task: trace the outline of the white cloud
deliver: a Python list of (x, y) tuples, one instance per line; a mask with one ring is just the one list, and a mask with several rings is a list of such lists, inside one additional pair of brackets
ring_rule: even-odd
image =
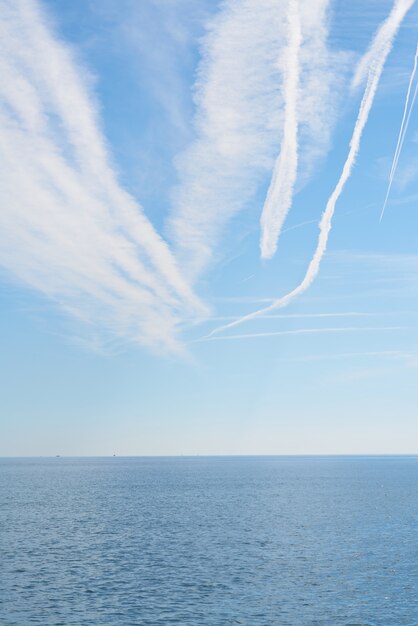
[[(196, 140), (178, 159), (179, 185), (174, 191), (174, 209), (168, 226), (183, 264), (193, 278), (214, 259), (214, 250), (228, 222), (253, 199), (258, 187), (268, 179), (279, 151), (283, 130), (283, 110), (282, 75), (286, 59), (286, 19), (287, 3), (273, 0), (228, 0), (210, 26), (202, 48), (203, 59), (200, 65), (196, 87)], [(300, 52), (301, 80), (298, 113), (304, 147), (301, 172), (306, 177), (316, 159), (326, 151), (338, 101), (337, 76), (342, 69), (337, 56), (332, 57), (326, 47), (327, 23), (326, 14), (327, 0), (301, 0), (300, 17), (304, 43)]]
[(88, 87), (89, 80), (69, 49), (54, 36), (38, 4), (32, 0), (4, 0), (0, 21), (0, 90), (1, 94), (0, 121), (1, 132), (0, 167), (2, 172), (0, 230), (0, 265), (29, 286), (39, 290), (75, 316), (111, 334), (156, 347), (177, 350), (179, 345), (176, 335), (178, 322), (185, 315), (196, 314), (203, 309), (183, 278), (167, 245), (156, 232), (136, 201), (120, 187), (110, 161), (105, 141), (101, 132), (96, 109)]

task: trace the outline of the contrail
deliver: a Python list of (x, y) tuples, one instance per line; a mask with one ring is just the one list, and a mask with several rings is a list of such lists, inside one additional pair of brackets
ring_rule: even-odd
[[(414, 65), (409, 82), (404, 111), (400, 131), (397, 144), (393, 161), (391, 169), (390, 176), (393, 176), (396, 168), (397, 163), (397, 159), (401, 145), (402, 139), (403, 134), (404, 136), (404, 127), (405, 121), (407, 114), (409, 100), (413, 82), (416, 73), (418, 58), (418, 44), (417, 46), (414, 61)], [(408, 119), (410, 115), (409, 112)]]
[[(328, 201), (320, 223), (320, 230), (317, 246), (302, 282), (293, 290), (284, 296), (274, 301), (270, 305), (213, 330), (208, 337), (250, 320), (275, 309), (287, 306), (293, 299), (307, 290), (318, 274), (321, 262), (326, 249), (336, 203), (343, 190), (346, 183), (349, 178), (359, 150), (361, 137), (369, 115), (386, 59), (392, 47), (393, 41), (405, 15), (412, 6), (416, 0), (396, 0), (391, 12), (379, 28), (367, 53), (369, 57), (367, 80), (366, 86), (349, 146), (349, 152), (340, 177), (335, 188)], [(371, 56), (370, 51), (375, 52)]]
[(204, 341), (225, 340), (237, 340), (246, 339), (267, 338), (281, 336), (301, 335), (310, 334), (348, 333), (379, 331), (405, 330), (405, 327), (399, 326), (371, 327), (357, 327), (353, 326), (351, 327), (336, 327), (314, 328), (306, 328), (289, 330), (265, 332), (231, 335), (215, 336), (208, 336), (196, 340), (192, 343), (199, 343)]
[(302, 38), (298, 4), (298, 0), (289, 0), (288, 14), (287, 18), (289, 38), (287, 47), (284, 57), (285, 74), (284, 79), (284, 98), (285, 108), (283, 137), (280, 152), (275, 164), (271, 182), (267, 194), (262, 213), (261, 220), (262, 233), (260, 245), (262, 258), (271, 258), (276, 252), (278, 240), (282, 226), (291, 206), (294, 186), (296, 181), (298, 162), (298, 116), (297, 112), (298, 104), (300, 64), (299, 57)]
[(394, 155), (391, 169), (389, 177), (389, 181), (384, 203), (382, 209), (380, 217), (380, 222), (383, 218), (391, 189), (399, 158), (403, 145), (410, 119), (417, 95), (418, 83), (415, 87), (411, 105), (408, 113), (408, 108), (411, 91), (416, 72), (418, 59), (418, 44), (417, 46), (414, 61), (414, 66), (410, 78), (407, 93), (402, 120), (397, 143)]

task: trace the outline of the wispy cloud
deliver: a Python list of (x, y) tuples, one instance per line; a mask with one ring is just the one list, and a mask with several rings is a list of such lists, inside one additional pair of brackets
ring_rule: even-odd
[(203, 309), (180, 273), (169, 247), (156, 232), (138, 204), (119, 184), (101, 131), (96, 108), (89, 86), (90, 80), (68, 47), (57, 39), (38, 3), (33, 0), (3, 0), (0, 20), (1, 129), (0, 166), (2, 173), (0, 228), (0, 265), (29, 286), (40, 291), (74, 316), (108, 333), (152, 346), (179, 350), (176, 332), (178, 322), (185, 315), (196, 314)]
[[(169, 203), (168, 195), (176, 172), (172, 157), (187, 146), (192, 137), (190, 119), (193, 113), (193, 107), (190, 78), (195, 70), (198, 42), (204, 31), (204, 25), (210, 15), (216, 11), (217, 3), (210, 0), (175, 0), (117, 0), (101, 0), (97, 2), (82, 3), (83, 14), (87, 14), (86, 22), (93, 24), (93, 31), (88, 41), (87, 55), (94, 49), (93, 63), (97, 58), (111, 66), (112, 71), (100, 72), (101, 91), (105, 93), (104, 107), (110, 94), (112, 110), (105, 111), (106, 117), (112, 124), (112, 139), (115, 143), (115, 151), (123, 155), (123, 173), (124, 179), (152, 211), (153, 216)], [(119, 107), (124, 112), (123, 116), (114, 116)], [(116, 122), (118, 133), (113, 131)], [(115, 90), (115, 72), (117, 77)]]
[(359, 85), (366, 79), (366, 85), (351, 140), (348, 155), (338, 182), (328, 201), (319, 226), (320, 230), (317, 246), (302, 282), (294, 289), (283, 297), (277, 299), (270, 305), (240, 318), (228, 324), (213, 330), (211, 334), (215, 334), (257, 317), (275, 309), (287, 306), (293, 299), (306, 291), (315, 279), (319, 271), (322, 259), (325, 253), (332, 224), (332, 220), (337, 202), (351, 174), (360, 146), (361, 139), (374, 99), (386, 59), (392, 47), (393, 41), (406, 14), (413, 4), (415, 0), (395, 0), (392, 10), (388, 17), (379, 28), (355, 75), (353, 85)]
[[(179, 183), (173, 194), (174, 208), (169, 223), (169, 229), (183, 265), (194, 278), (215, 258), (215, 248), (229, 221), (252, 200), (261, 184), (265, 183), (273, 167), (282, 142), (290, 144), (283, 134), (284, 123), (292, 137), (294, 154), (294, 126), (290, 129), (292, 112), (296, 114), (294, 106), (295, 71), (289, 79), (287, 94), (283, 94), (282, 77), (290, 54), (287, 46), (287, 3), (279, 3), (274, 0), (227, 0), (216, 18), (211, 22), (202, 47), (202, 59), (195, 88), (196, 98), (196, 139), (178, 159)], [(299, 136), (303, 144), (302, 170), (306, 177), (314, 162), (326, 151), (338, 102), (337, 76), (341, 68), (337, 56), (332, 57), (326, 46), (328, 0), (300, 0), (299, 5), (301, 31), (305, 42), (299, 54), (300, 76), (300, 97), (298, 103)], [(296, 36), (291, 44), (293, 54), (299, 44)]]

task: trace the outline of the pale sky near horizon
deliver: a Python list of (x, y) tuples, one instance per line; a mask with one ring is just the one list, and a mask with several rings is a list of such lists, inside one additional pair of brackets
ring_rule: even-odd
[[(413, 74), (418, 37), (418, 3), (407, 0), (107, 0), (0, 0), (0, 263), (1, 333), (0, 456), (65, 455), (265, 454), (418, 454), (418, 214), (418, 110), (413, 107), (417, 77)], [(384, 215), (380, 220), (402, 121), (404, 130)], [(347, 175), (339, 187), (333, 214), (329, 200), (344, 170)], [(266, 307), (256, 318), (241, 319)], [(278, 301), (296, 288), (294, 297)], [(327, 239), (328, 216), (333, 222)]]

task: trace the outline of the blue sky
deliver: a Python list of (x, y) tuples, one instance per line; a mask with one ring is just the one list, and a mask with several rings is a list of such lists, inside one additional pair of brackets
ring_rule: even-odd
[[(412, 0), (352, 2), (337, 0), (140, 0), (3, 0), (0, 13), (1, 166), (0, 259), (1, 336), (0, 455), (416, 453), (418, 384), (417, 280), (418, 122), (414, 105), (418, 7)], [(405, 130), (383, 218), (382, 213), (411, 78)]]

